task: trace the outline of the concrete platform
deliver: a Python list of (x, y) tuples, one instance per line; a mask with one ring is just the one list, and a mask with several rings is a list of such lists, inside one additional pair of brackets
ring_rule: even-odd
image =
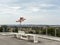
[(51, 40), (40, 38), (39, 39), (40, 42), (35, 44), (36, 43), (31, 42), (33, 41), (20, 40), (16, 38), (8, 36), (4, 36), (0, 35), (0, 45), (60, 45), (60, 42)]
[(60, 37), (57, 37), (45, 35), (37, 35), (41, 38), (43, 38), (52, 40), (59, 41), (60, 43)]
[[(45, 35), (42, 35), (38, 34), (40, 35), (36, 34), (39, 38), (50, 39), (51, 40), (60, 41), (60, 37), (57, 37)], [(1, 35), (3, 35), (14, 36), (15, 32), (14, 34), (11, 32), (3, 33), (5, 32), (1, 33), (0, 34)]]

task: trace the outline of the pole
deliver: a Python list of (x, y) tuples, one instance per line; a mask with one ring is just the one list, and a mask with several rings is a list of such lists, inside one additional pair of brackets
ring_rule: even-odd
[(20, 27), (18, 31), (18, 34), (21, 30), (21, 21), (20, 23)]
[(47, 34), (47, 27), (46, 29), (46, 36)]
[(20, 23), (20, 31), (21, 29), (21, 21)]
[(23, 17), (19, 17), (21, 18), (15, 22), (20, 22), (20, 31), (22, 27), (21, 24), (25, 19)]
[(55, 30), (55, 38), (56, 36), (56, 28)]

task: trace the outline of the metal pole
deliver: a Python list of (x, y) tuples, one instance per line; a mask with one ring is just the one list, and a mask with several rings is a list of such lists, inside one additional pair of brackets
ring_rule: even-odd
[(21, 21), (20, 23), (20, 27), (18, 31), (18, 34), (21, 30)]
[(46, 29), (46, 36), (47, 34), (47, 27)]
[(20, 23), (20, 31), (21, 29), (21, 21)]
[(56, 28), (55, 30), (55, 37), (56, 35)]

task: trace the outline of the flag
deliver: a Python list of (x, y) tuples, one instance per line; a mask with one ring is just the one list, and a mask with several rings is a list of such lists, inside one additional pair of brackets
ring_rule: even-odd
[(23, 17), (19, 17), (21, 18), (15, 22), (20, 22), (20, 23), (24, 21), (25, 20), (27, 20)]

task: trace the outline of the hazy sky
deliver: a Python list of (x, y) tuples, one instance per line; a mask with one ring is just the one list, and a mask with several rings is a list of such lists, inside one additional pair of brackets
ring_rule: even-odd
[(53, 24), (57, 25), (55, 24), (60, 24), (60, 0), (0, 0), (0, 24), (20, 24), (15, 21), (21, 16), (23, 16), (25, 18), (27, 19), (21, 24), (50, 24), (48, 25), (52, 24), (55, 25)]

